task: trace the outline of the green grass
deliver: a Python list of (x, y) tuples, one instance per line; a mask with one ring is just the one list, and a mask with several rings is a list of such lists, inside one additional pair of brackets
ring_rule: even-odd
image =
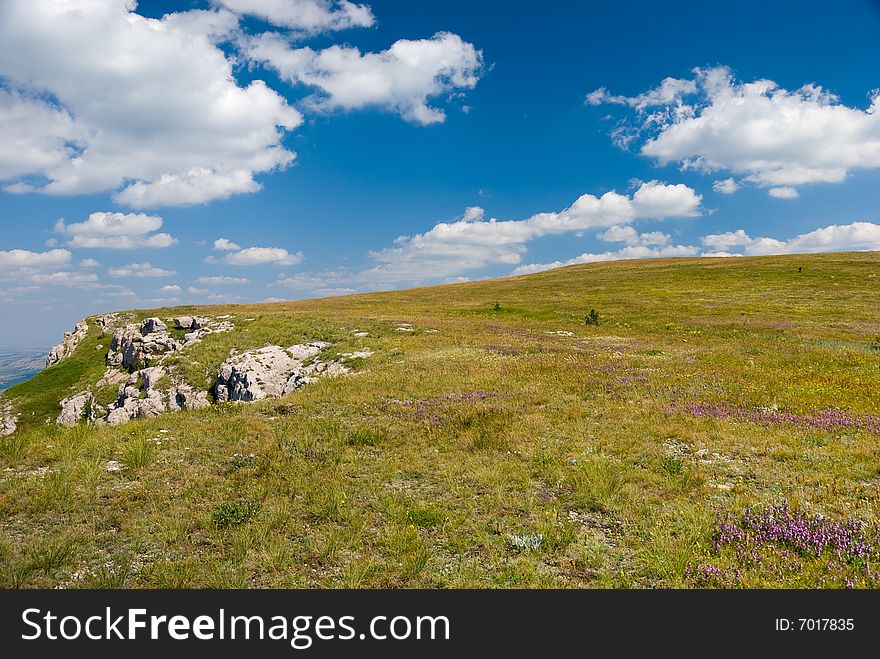
[[(55, 427), (59, 399), (83, 390), (101, 377), (110, 337), (94, 328), (72, 356), (3, 394), (19, 414), (20, 432), (0, 440), (0, 584), (9, 587), (686, 587), (709, 585), (696, 567), (732, 560), (711, 548), (719, 519), (747, 508), (788, 502), (794, 509), (877, 524), (880, 501), (880, 437), (865, 430), (694, 416), (670, 407), (692, 403), (773, 409), (808, 416), (833, 407), (859, 419), (880, 411), (880, 254), (864, 253), (751, 258), (632, 261), (576, 266), (525, 277), (303, 302), (136, 311), (132, 317), (233, 314), (234, 331), (211, 335), (167, 359), (177, 376), (207, 391), (228, 351), (320, 340), (332, 342), (327, 357), (371, 348), (374, 356), (352, 361), (353, 376), (319, 381), (283, 399), (179, 413), (119, 426)], [(792, 580), (765, 566), (725, 586), (823, 586), (822, 574), (812, 567)], [(103, 467), (111, 459), (126, 467), (110, 474)], [(115, 394), (112, 387), (97, 393), (100, 403)], [(400, 323), (412, 323), (413, 332), (396, 331)]]

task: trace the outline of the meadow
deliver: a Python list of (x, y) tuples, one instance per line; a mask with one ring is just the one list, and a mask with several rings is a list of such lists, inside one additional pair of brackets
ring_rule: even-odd
[(573, 266), (529, 276), (365, 295), (271, 304), (130, 311), (131, 318), (182, 314), (233, 315), (234, 331), (214, 335), (170, 358), (180, 375), (206, 390), (230, 350), (325, 340), (330, 354), (372, 349), (373, 357), (355, 360), (351, 376), (318, 381), (283, 398), (164, 415), (119, 426), (55, 427), (59, 400), (101, 377), (107, 338), (94, 326), (72, 356), (2, 395), (19, 412), (19, 431), (0, 440), (0, 585), (5, 587), (264, 588), (276, 587), (439, 588), (607, 588), (878, 587), (880, 581), (880, 253), (853, 253), (748, 258), (629, 261)]

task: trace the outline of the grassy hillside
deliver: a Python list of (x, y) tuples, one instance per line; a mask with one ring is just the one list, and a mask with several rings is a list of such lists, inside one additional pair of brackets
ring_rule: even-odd
[[(357, 362), (352, 376), (320, 381), (280, 400), (224, 405), (117, 426), (56, 429), (57, 401), (101, 377), (108, 338), (93, 327), (73, 356), (4, 394), (20, 415), (18, 432), (0, 440), (0, 575), (1, 585), (35, 587), (575, 587), (878, 586), (880, 475), (880, 253), (751, 258), (634, 261), (576, 266), (525, 277), (377, 294), (276, 304), (130, 312), (133, 318), (190, 313), (234, 316), (235, 331), (213, 335), (172, 358), (188, 382), (207, 389), (230, 350), (322, 339), (340, 353), (370, 347), (375, 356)], [(591, 308), (598, 312), (598, 324), (584, 324)], [(107, 472), (109, 460), (122, 462), (122, 471)]]

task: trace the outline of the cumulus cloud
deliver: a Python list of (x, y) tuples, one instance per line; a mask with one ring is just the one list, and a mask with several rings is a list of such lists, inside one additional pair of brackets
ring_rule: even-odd
[(221, 276), (205, 276), (197, 279), (196, 282), (204, 285), (241, 285), (250, 283), (249, 279), (243, 277)]
[(739, 190), (741, 186), (734, 178), (729, 178), (725, 179), (714, 181), (712, 187), (715, 192), (728, 195), (733, 194)]
[(0, 268), (7, 269), (26, 268), (51, 267), (64, 266), (70, 262), (72, 255), (70, 251), (63, 249), (54, 249), (44, 252), (36, 252), (28, 250), (18, 249), (12, 249), (12, 250), (0, 251)]
[(318, 51), (308, 48), (294, 48), (286, 38), (276, 33), (264, 33), (245, 40), (243, 48), (249, 58), (272, 69), (288, 82), (315, 88), (320, 90), (308, 99), (307, 106), (319, 111), (350, 110), (373, 107), (396, 113), (408, 121), (424, 125), (443, 122), (446, 115), (442, 109), (429, 105), (436, 99), (475, 87), (482, 73), (482, 53), (455, 34), (440, 32), (429, 39), (396, 41), (388, 50), (376, 53), (363, 53), (357, 48), (337, 45)]
[(370, 27), (376, 22), (370, 8), (366, 5), (356, 4), (347, 0), (215, 0), (215, 3), (239, 14), (254, 16), (274, 25), (313, 33), (334, 30), (340, 30), (357, 27)]
[(635, 97), (614, 96), (600, 89), (589, 96), (587, 102), (623, 104), (635, 109), (635, 118), (620, 125), (613, 135), (623, 145), (639, 140), (641, 152), (663, 164), (674, 162), (685, 168), (707, 172), (728, 171), (755, 185), (770, 188), (774, 197), (792, 198), (793, 187), (809, 183), (842, 181), (851, 170), (880, 168), (880, 95), (874, 94), (866, 109), (846, 106), (833, 94), (816, 84), (807, 84), (795, 90), (786, 90), (771, 80), (737, 81), (727, 66), (695, 70), (693, 78), (686, 81), (667, 79), (660, 88)]
[[(242, 248), (221, 238), (215, 241), (215, 248), (228, 252), (220, 258), (209, 256), (204, 261), (208, 263), (219, 263), (240, 266), (247, 266), (267, 264), (282, 265), (295, 265), (301, 262), (304, 257), (303, 252), (291, 253), (281, 247), (254, 247)], [(222, 247), (217, 248), (217, 243), (221, 243)]]
[(531, 264), (520, 266), (514, 270), (514, 274), (518, 275), (535, 273), (550, 269), (571, 265), (598, 262), (633, 259), (698, 256), (699, 248), (692, 246), (679, 245), (660, 247), (651, 247), (643, 245), (625, 247), (619, 250), (600, 253), (584, 253), (569, 260), (540, 264)]
[(768, 193), (771, 197), (779, 199), (795, 199), (799, 197), (799, 194), (796, 188), (789, 186), (783, 186), (779, 187), (769, 188)]
[(153, 266), (149, 262), (143, 263), (132, 263), (124, 266), (111, 268), (108, 269), (108, 275), (112, 277), (126, 277), (149, 278), (167, 277), (176, 275), (176, 271), (168, 270)]
[(702, 244), (711, 248), (722, 250), (732, 247), (742, 247), (750, 244), (752, 240), (744, 230), (740, 229), (732, 232), (727, 232), (720, 234), (714, 234), (703, 236), (701, 239)]
[(591, 105), (615, 104), (628, 106), (642, 112), (650, 108), (661, 106), (668, 106), (672, 104), (679, 103), (682, 97), (693, 94), (697, 91), (697, 83), (693, 80), (668, 77), (662, 81), (660, 85), (644, 93), (631, 97), (611, 94), (606, 88), (602, 87), (586, 95), (586, 104)]
[(67, 286), (80, 286), (84, 284), (96, 284), (98, 281), (98, 276), (93, 273), (88, 273), (69, 271), (59, 271), (51, 273), (38, 273), (29, 276), (30, 281), (41, 284), (45, 284)]
[(880, 225), (870, 222), (858, 221), (845, 225), (831, 225), (798, 235), (788, 240), (780, 240), (768, 237), (751, 238), (744, 230), (704, 236), (700, 241), (705, 245), (722, 251), (734, 247), (741, 247), (745, 255), (753, 256), (795, 253), (807, 253), (841, 251), (873, 251), (880, 250)]
[(236, 251), (242, 249), (239, 245), (233, 242), (221, 237), (214, 241), (213, 246), (214, 250), (221, 251)]
[[(558, 235), (596, 228), (616, 227), (615, 232), (626, 231), (621, 227), (636, 220), (694, 216), (700, 213), (701, 197), (690, 188), (680, 184), (672, 185), (651, 181), (643, 184), (630, 196), (610, 191), (599, 197), (589, 194), (582, 195), (572, 206), (560, 212), (539, 213), (527, 219), (507, 221), (472, 219), (483, 215), (470, 210), (470, 218), (450, 223), (439, 223), (426, 233), (399, 237), (393, 246), (370, 254), (380, 264), (364, 274), (370, 278), (390, 284), (398, 280), (421, 281), (427, 273), (438, 279), (460, 275), (464, 272), (490, 265), (516, 265), (520, 263), (528, 242), (547, 235)], [(655, 240), (662, 234), (652, 234)]]
[(61, 218), (55, 223), (54, 231), (59, 234), (69, 236), (66, 246), (73, 248), (100, 248), (130, 250), (140, 248), (162, 248), (169, 247), (177, 243), (177, 239), (166, 233), (154, 233), (164, 224), (159, 216), (132, 213), (128, 214), (113, 212), (94, 212), (83, 222), (67, 224)]
[(159, 288), (158, 290), (160, 293), (171, 294), (177, 294), (181, 293), (182, 289), (179, 285), (166, 285)]
[(284, 133), (300, 125), (302, 116), (261, 80), (240, 87), (232, 75), (232, 61), (216, 43), (237, 29), (238, 17), (227, 10), (185, 12), (151, 20), (135, 12), (132, 0), (83, 0), (55, 2), (44, 0), (6, 0), (0, 4), (0, 72), (6, 83), (0, 94), (0, 179), (8, 181), (7, 191), (74, 194), (116, 191), (118, 202), (138, 208), (199, 203), (260, 188), (253, 175), (286, 167), (295, 156), (280, 144)]
[(600, 240), (607, 242), (622, 242), (631, 247), (637, 246), (668, 245), (671, 241), (671, 235), (657, 231), (640, 233), (630, 226), (615, 225), (603, 232), (598, 233), (596, 237)]
[(685, 185), (671, 185), (651, 181), (644, 183), (630, 196), (611, 191), (599, 197), (586, 193), (563, 211), (539, 213), (522, 220), (486, 219), (484, 209), (470, 206), (456, 221), (439, 223), (424, 233), (398, 237), (391, 246), (369, 253), (376, 265), (358, 270), (344, 269), (279, 276), (276, 285), (317, 294), (330, 294), (334, 291), (375, 290), (401, 286), (460, 280), (470, 271), (497, 265), (519, 266), (530, 241), (546, 236), (576, 233), (589, 229), (608, 229), (603, 234), (608, 241), (629, 242), (628, 249), (647, 247), (656, 248), (667, 245), (670, 237), (660, 232), (637, 234), (625, 226), (637, 220), (695, 216), (701, 213), (701, 197)]

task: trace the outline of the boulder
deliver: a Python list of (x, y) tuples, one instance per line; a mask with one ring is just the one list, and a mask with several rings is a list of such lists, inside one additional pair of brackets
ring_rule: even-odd
[(45, 364), (47, 368), (57, 363), (71, 354), (76, 348), (79, 343), (88, 333), (88, 325), (86, 320), (82, 320), (75, 324), (74, 330), (65, 333), (62, 342), (52, 348), (46, 358)]
[(168, 406), (171, 411), (192, 410), (205, 408), (210, 406), (210, 402), (206, 391), (197, 390), (186, 384), (178, 384), (173, 386), (168, 393)]
[(193, 325), (194, 319), (190, 316), (179, 316), (171, 319), (176, 329), (187, 330), (193, 329)]
[(167, 329), (167, 325), (158, 318), (154, 317), (145, 319), (141, 326), (140, 331), (143, 336)]
[(96, 407), (94, 398), (91, 392), (84, 392), (60, 401), (61, 411), (56, 420), (56, 424), (66, 427), (72, 427), (81, 421), (94, 422), (96, 417)]

